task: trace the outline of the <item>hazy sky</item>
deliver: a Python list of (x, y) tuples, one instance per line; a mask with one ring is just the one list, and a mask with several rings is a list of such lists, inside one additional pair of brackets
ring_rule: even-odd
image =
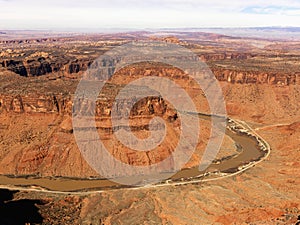
[(145, 0), (107, 0), (103, 1), (99, 0), (32, 0), (0, 0), (0, 29), (90, 29), (113, 28), (169, 28), (192, 27), (228, 27), (261, 26), (300, 26), (300, 0), (255, 0), (251, 1), (243, 0)]

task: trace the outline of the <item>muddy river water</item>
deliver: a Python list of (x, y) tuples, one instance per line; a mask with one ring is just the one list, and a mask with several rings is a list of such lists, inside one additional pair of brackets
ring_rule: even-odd
[[(184, 169), (178, 172), (167, 180), (175, 184), (177, 180), (180, 181), (187, 179), (197, 179), (209, 171), (217, 171), (230, 174), (238, 171), (241, 166), (249, 164), (249, 162), (257, 161), (263, 157), (266, 153), (259, 148), (256, 139), (250, 136), (243, 134), (238, 134), (228, 129), (227, 128), (226, 133), (236, 144), (242, 151), (233, 157), (229, 157), (218, 162), (210, 165), (206, 171), (199, 171), (197, 167), (188, 169)], [(123, 186), (107, 179), (85, 179), (63, 178), (59, 178), (47, 177), (43, 178), (39, 177), (19, 177), (0, 175), (0, 185), (10, 187), (8, 186), (35, 188), (40, 187), (47, 190), (65, 192), (96, 190), (101, 190), (121, 188), (126, 188)], [(197, 115), (203, 119), (209, 119), (209, 116), (201, 115)]]

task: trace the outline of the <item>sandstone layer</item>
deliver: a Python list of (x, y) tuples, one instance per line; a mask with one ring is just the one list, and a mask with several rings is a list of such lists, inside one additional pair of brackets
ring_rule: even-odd
[[(129, 190), (112, 190), (102, 193), (74, 195), (50, 194), (35, 192), (19, 192), (9, 193), (17, 204), (25, 200), (35, 201), (44, 224), (291, 224), (297, 224), (300, 214), (299, 197), (299, 160), (300, 142), (299, 138), (300, 104), (299, 42), (288, 43), (284, 41), (275, 43), (271, 40), (234, 38), (228, 36), (212, 34), (179, 32), (178, 37), (154, 38), (168, 42), (179, 44), (192, 50), (207, 63), (219, 81), (224, 94), (228, 116), (245, 121), (252, 127), (271, 145), (272, 150), (268, 159), (243, 173), (236, 176), (209, 182), (191, 185)], [(147, 39), (157, 35), (150, 32), (82, 36), (67, 38), (57, 38), (11, 39), (1, 41), (0, 70), (0, 173), (18, 176), (64, 176), (80, 178), (100, 177), (83, 158), (78, 148), (74, 137), (71, 117), (74, 94), (80, 78), (89, 65), (101, 54), (114, 47), (135, 39)], [(164, 146), (159, 149), (158, 154), (148, 153), (136, 154), (125, 148), (112, 137), (112, 126), (109, 119), (113, 98), (124, 85), (134, 79), (147, 76), (168, 77), (184, 88), (194, 101), (200, 103), (197, 109), (202, 112), (209, 113), (208, 104), (203, 92), (188, 75), (175, 68), (150, 64), (143, 64), (125, 68), (114, 76), (105, 90), (104, 98), (97, 101), (96, 122), (99, 135), (111, 152), (121, 160), (132, 165), (143, 165), (152, 163), (169, 155), (176, 143), (180, 119), (166, 100), (158, 97), (146, 98), (139, 102), (130, 113), (131, 128), (136, 136), (144, 138), (149, 135), (149, 120), (156, 116), (161, 116), (166, 122), (170, 131)], [(211, 127), (209, 121), (202, 121), (201, 136), (195, 153), (186, 167), (198, 165), (206, 145)], [(227, 137), (217, 158), (221, 158), (236, 154), (233, 141)], [(0, 206), (6, 210), (8, 205), (1, 200)]]

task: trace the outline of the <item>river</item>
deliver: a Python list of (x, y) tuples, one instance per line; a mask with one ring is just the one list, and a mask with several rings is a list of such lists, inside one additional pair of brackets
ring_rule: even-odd
[[(260, 160), (266, 153), (258, 147), (258, 143), (256, 139), (248, 135), (235, 133), (229, 129), (226, 129), (226, 135), (233, 139), (236, 144), (241, 147), (241, 152), (234, 157), (230, 157), (219, 162), (211, 164), (205, 171), (199, 171), (197, 167), (182, 170), (171, 177), (168, 181), (176, 185), (176, 181), (182, 181), (186, 179), (197, 179), (207, 173), (207, 171), (217, 171), (230, 174), (237, 172), (241, 166), (249, 164), (251, 162)], [(128, 186), (123, 186), (107, 179), (87, 179), (44, 177), (19, 177), (0, 175), (0, 186), (15, 187), (39, 188), (61, 192), (80, 192), (92, 190), (101, 190), (121, 188), (132, 188)], [(201, 118), (206, 120), (211, 117), (203, 114), (196, 114)], [(123, 179), (131, 179), (130, 177)]]

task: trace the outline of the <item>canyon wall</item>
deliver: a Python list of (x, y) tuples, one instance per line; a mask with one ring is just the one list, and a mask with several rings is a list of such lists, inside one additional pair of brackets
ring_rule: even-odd
[(212, 70), (216, 77), (219, 81), (224, 81), (229, 83), (250, 84), (254, 84), (285, 85), (291, 85), (300, 84), (299, 82), (300, 76), (300, 72), (298, 73), (288, 74), (282, 73), (268, 72), (246, 71), (238, 71), (227, 69), (214, 68)]
[[(0, 64), (3, 68), (25, 77), (47, 75), (47, 74), (56, 73), (65, 77), (77, 75), (80, 75), (89, 68), (94, 59), (92, 58), (86, 58), (80, 59), (64, 57), (55, 57), (39, 56), (41, 57), (26, 58), (21, 60), (13, 59), (3, 59)], [(256, 71), (243, 71), (240, 69), (230, 69), (213, 66), (211, 69), (219, 81), (224, 81), (230, 83), (253, 84), (287, 85), (300, 84), (300, 71), (291, 73), (264, 71), (266, 72)], [(233, 53), (229, 54), (223, 53), (225, 54), (209, 54), (201, 55), (200, 58), (205, 61), (211, 60), (236, 59), (246, 59), (254, 56), (253, 55), (244, 53)], [(161, 75), (171, 76), (162, 70), (157, 72)], [(174, 74), (173, 70), (168, 70), (168, 73)]]
[[(0, 101), (1, 105), (0, 110), (0, 174), (29, 175), (57, 176), (80, 177), (85, 178), (90, 176), (100, 177), (88, 164), (83, 158), (77, 146), (73, 132), (71, 113), (73, 103), (71, 97), (56, 95), (35, 95), (19, 96), (12, 97), (8, 95), (0, 95)], [(156, 97), (147, 97), (137, 102), (129, 112), (130, 114), (130, 127), (122, 125), (112, 127), (110, 118), (113, 101), (109, 99), (101, 99), (96, 102), (96, 110), (95, 114), (96, 126), (100, 137), (103, 142), (112, 155), (123, 162), (133, 165), (149, 165), (159, 161), (169, 156), (171, 152), (175, 149), (178, 132), (170, 130), (163, 144), (159, 146), (157, 151), (136, 152), (136, 151), (126, 148), (114, 137), (114, 133), (121, 128), (132, 132), (136, 135), (142, 135), (145, 139), (149, 134), (149, 121), (155, 116), (162, 116), (170, 127), (177, 127), (177, 114), (167, 107), (166, 103), (162, 98)], [(117, 109), (123, 109), (125, 105), (130, 105), (133, 100), (126, 99), (122, 99), (115, 103)], [(93, 103), (89, 102), (86, 104), (82, 104), (79, 110), (88, 110)], [(112, 165), (114, 176), (118, 176), (118, 165)], [(116, 116), (119, 117), (127, 110), (117, 110)], [(157, 125), (150, 129), (165, 129), (161, 126)], [(125, 171), (130, 175), (131, 171)]]
[(87, 70), (90, 64), (91, 64), (90, 60), (86, 59), (68, 59), (61, 57), (54, 59), (52, 59), (41, 57), (33, 59), (17, 60), (3, 60), (0, 64), (4, 68), (22, 76), (28, 77), (31, 76), (39, 76), (59, 72), (63, 75), (67, 75), (79, 73)]
[[(81, 177), (98, 176), (82, 157), (78, 148), (74, 137), (71, 117), (74, 94), (78, 79), (50, 79), (46, 76), (32, 77), (47, 74), (47, 71), (59, 71), (66, 76), (73, 74), (79, 74), (87, 69), (91, 61), (84, 59), (72, 62), (67, 59), (58, 60), (53, 65), (46, 55), (39, 55), (35, 61), (26, 60), (27, 64), (22, 61), (2, 61), (2, 67), (17, 72), (23, 71), (26, 77), (14, 76), (19, 79), (19, 84), (24, 81), (25, 85), (14, 85), (7, 75), (9, 81), (3, 82), (3, 89), (0, 93), (0, 150), (0, 174), (60, 176), (68, 176)], [(130, 127), (125, 128), (146, 139), (149, 134), (149, 120), (155, 116), (160, 116), (165, 120), (167, 125), (173, 128), (163, 145), (156, 154), (151, 152), (143, 152), (139, 154), (124, 148), (113, 135), (113, 130), (116, 129), (109, 121), (114, 98), (125, 84), (135, 79), (147, 76), (170, 77), (181, 86), (186, 89), (193, 99), (201, 103), (201, 112), (206, 112), (205, 97), (199, 88), (197, 89), (189, 76), (178, 69), (157, 65), (146, 64), (148, 65), (134, 65), (122, 69), (116, 73), (110, 81), (111, 83), (105, 86), (96, 103), (96, 121), (97, 129), (104, 143), (115, 157), (126, 163), (134, 165), (148, 165), (163, 159), (175, 148), (178, 140), (179, 122), (176, 112), (169, 108), (167, 101), (159, 97), (147, 97), (138, 102), (130, 111)], [(288, 123), (300, 118), (300, 110), (299, 73), (290, 74), (232, 70), (213, 67), (212, 71), (220, 82), (222, 87), (229, 116), (256, 123)], [(200, 128), (203, 136), (198, 145), (199, 153), (195, 159), (200, 156), (205, 146), (205, 142), (208, 138), (209, 125)], [(116, 102), (117, 108), (121, 108), (132, 103), (131, 99), (122, 99)], [(90, 109), (93, 103), (88, 102), (82, 110)], [(116, 177), (119, 168), (115, 167)], [(59, 94), (63, 90), (68, 94)], [(41, 86), (48, 90), (42, 91)], [(28, 91), (23, 91), (29, 87)]]

